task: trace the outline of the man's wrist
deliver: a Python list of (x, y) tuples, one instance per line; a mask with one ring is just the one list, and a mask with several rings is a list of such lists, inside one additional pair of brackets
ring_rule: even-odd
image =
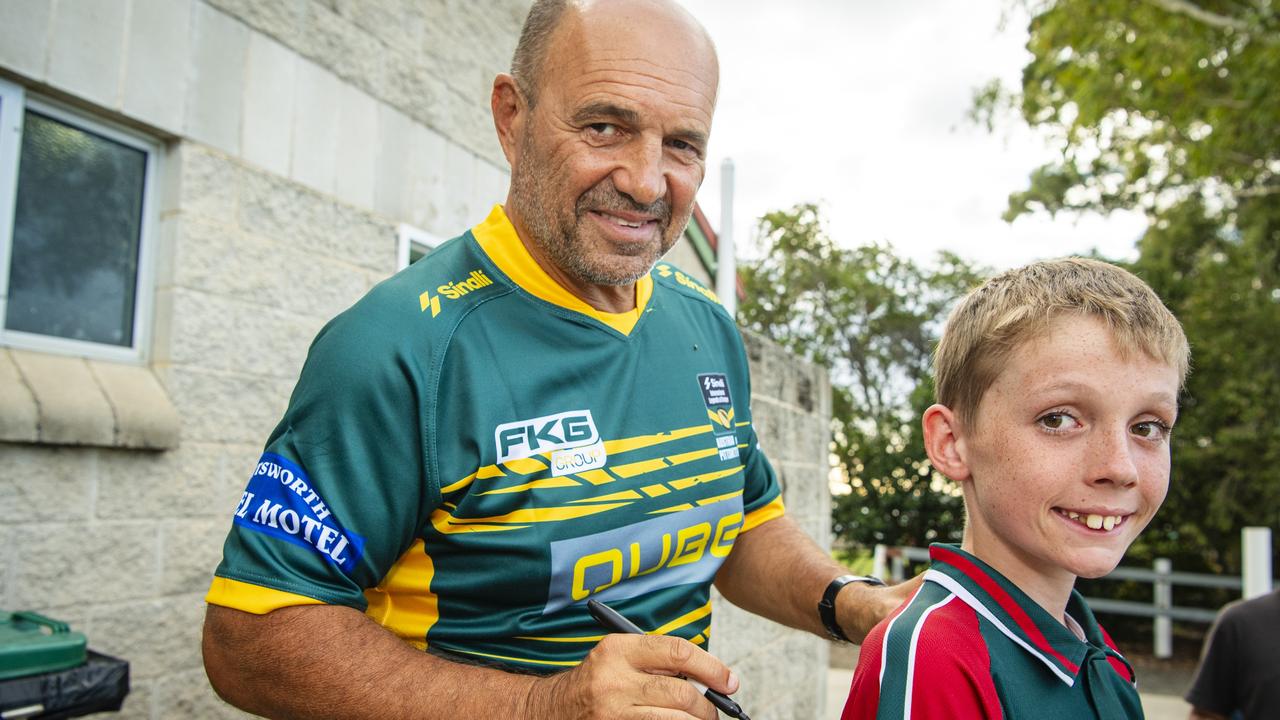
[(832, 639), (846, 642), (852, 642), (839, 621), (839, 617), (837, 612), (838, 598), (842, 590), (850, 584), (862, 583), (874, 586), (884, 586), (884, 582), (872, 576), (842, 575), (832, 580), (825, 590), (822, 598), (818, 604), (818, 613), (823, 625)]

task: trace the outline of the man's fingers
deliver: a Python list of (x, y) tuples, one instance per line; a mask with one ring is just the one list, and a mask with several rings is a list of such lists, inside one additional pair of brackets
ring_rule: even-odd
[(709, 720), (715, 720), (719, 717), (713, 705), (707, 700), (686, 680), (671, 676), (651, 674), (642, 684), (638, 704), (645, 706), (644, 710), (675, 712), (671, 717), (686, 718), (692, 716)]
[(686, 677), (700, 682), (704, 685), (725, 694), (732, 694), (738, 690), (738, 680), (731, 670), (716, 658), (687, 640), (670, 636), (630, 636), (641, 642), (633, 643), (628, 650), (628, 658), (633, 666), (650, 673)]

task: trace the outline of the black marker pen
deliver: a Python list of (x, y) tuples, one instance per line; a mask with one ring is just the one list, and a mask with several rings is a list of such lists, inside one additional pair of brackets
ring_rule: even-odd
[[(609, 631), (614, 633), (637, 634), (647, 634), (622, 615), (608, 606), (596, 600), (592, 599), (587, 602), (588, 609), (593, 618)], [(709, 688), (694, 680), (687, 678), (683, 678), (703, 694), (715, 707), (730, 717), (742, 720), (751, 720), (738, 704), (725, 695)]]

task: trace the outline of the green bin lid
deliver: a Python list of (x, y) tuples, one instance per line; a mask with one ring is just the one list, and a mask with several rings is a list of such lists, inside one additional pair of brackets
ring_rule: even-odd
[(7, 612), (0, 609), (0, 680), (69, 668), (84, 663), (86, 659), (86, 638), (81, 632), (72, 632), (66, 623), (51, 619), (33, 612)]

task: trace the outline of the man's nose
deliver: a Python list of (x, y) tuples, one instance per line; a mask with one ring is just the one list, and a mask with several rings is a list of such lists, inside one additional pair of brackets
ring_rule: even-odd
[(662, 141), (639, 138), (631, 146), (623, 157), (619, 167), (614, 171), (614, 183), (618, 190), (629, 196), (640, 205), (648, 205), (664, 197), (667, 191), (663, 147)]

